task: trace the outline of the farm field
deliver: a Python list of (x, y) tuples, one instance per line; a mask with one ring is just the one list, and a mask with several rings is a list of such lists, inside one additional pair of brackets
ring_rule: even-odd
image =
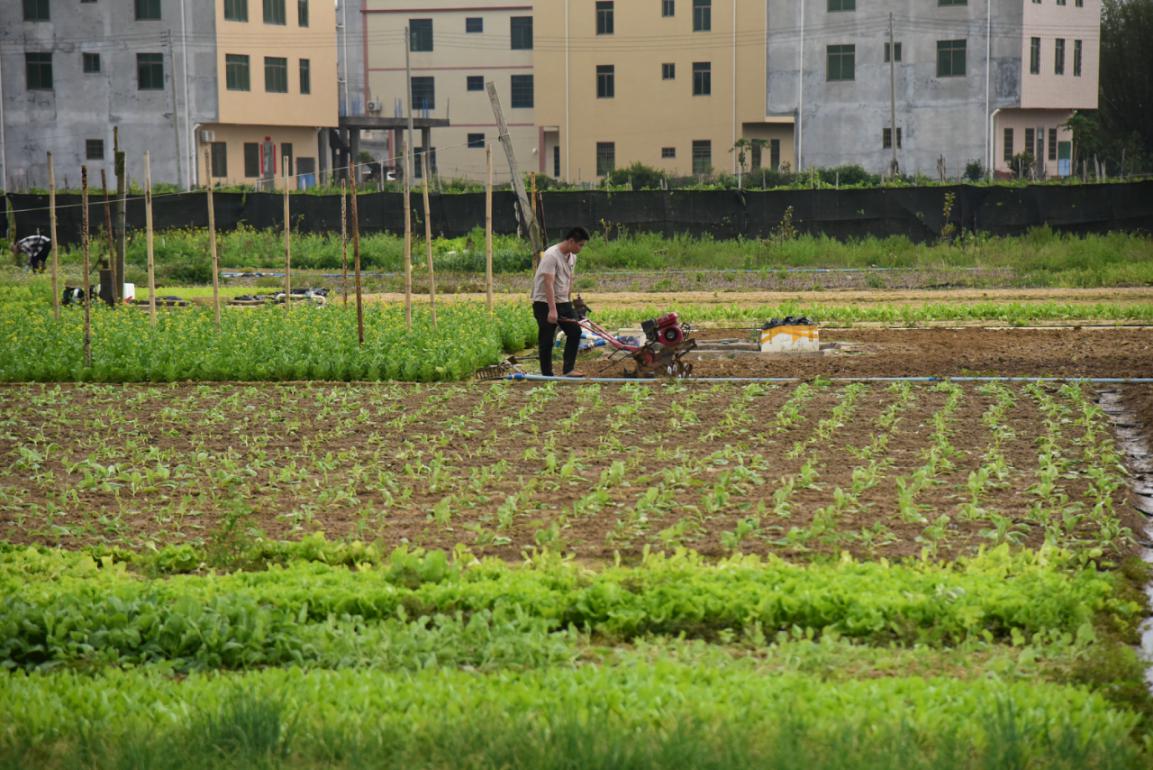
[[(701, 340), (748, 336), (769, 317), (810, 313), (833, 351), (816, 357), (699, 356), (690, 380), (649, 382), (476, 382), (473, 371), (532, 345), (536, 329), (523, 304), (507, 296), (490, 318), (477, 296), (444, 298), (435, 329), (421, 297), (410, 333), (394, 297), (378, 297), (365, 308), (365, 345), (357, 345), (355, 311), (332, 297), (325, 308), (225, 308), (219, 331), (207, 306), (148, 312), (93, 309), (92, 366), (83, 361), (81, 311), (68, 307), (54, 320), (42, 280), (0, 289), (0, 768), (577, 768), (1147, 768), (1153, 765), (1153, 705), (1138, 644), (1146, 615), (1148, 525), (1135, 492), (1153, 492), (1153, 385), (1071, 381), (1073, 377), (1153, 377), (1153, 307), (1148, 288), (779, 294), (587, 294), (600, 322), (619, 329), (666, 310), (679, 310)], [(932, 377), (1038, 376), (1058, 381), (879, 381), (897, 375)], [(710, 382), (716, 376), (786, 377), (788, 382)], [(579, 366), (594, 375), (603, 363), (594, 351)]]

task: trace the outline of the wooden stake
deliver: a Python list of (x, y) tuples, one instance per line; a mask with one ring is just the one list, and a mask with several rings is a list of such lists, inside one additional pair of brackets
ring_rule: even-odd
[(493, 209), (493, 176), (492, 147), (490, 143), (486, 143), (486, 162), (487, 176), (485, 194), (485, 239), (487, 308), (490, 316), (493, 312), (493, 223), (492, 219)]
[(282, 158), (283, 184), (284, 188), (283, 199), (285, 264), (285, 297), (286, 311), (291, 308), (292, 299), (291, 286), (291, 231), (289, 189), (290, 180), (289, 171), (289, 157), (285, 154)]
[(151, 323), (155, 325), (157, 321), (157, 314), (154, 253), (153, 217), (151, 178), (150, 165), (150, 154), (147, 150), (144, 155), (145, 163), (145, 203), (147, 272), (149, 292), (149, 310)]
[(429, 180), (428, 153), (424, 151), (421, 156), (423, 176), (423, 202), (426, 249), (429, 278), (429, 293), (432, 325), (435, 330), (437, 326), (436, 305), (436, 289), (432, 245), (431, 239), (432, 235), (430, 216), (429, 189)]
[(91, 338), (91, 296), (89, 249), (89, 215), (87, 166), (83, 164), (81, 169), (82, 179), (82, 240), (84, 308), (83, 349), (85, 367), (92, 367)]
[(412, 221), (411, 198), (411, 177), (413, 165), (410, 161), (411, 148), (407, 148), (405, 156), (405, 167), (403, 191), (404, 221), (404, 261), (405, 283), (405, 308), (406, 328), (411, 330), (412, 326)]
[(351, 193), (351, 209), (354, 264), (355, 295), (357, 316), (358, 344), (363, 347), (364, 341), (363, 307), (362, 296), (360, 245), (356, 179), (354, 174), (350, 179)]
[(210, 253), (212, 269), (214, 311), (216, 328), (219, 333), (221, 326), (221, 313), (219, 289), (219, 261), (216, 234), (212, 170), (210, 150), (206, 148), (205, 153), (207, 186), (206, 191), (208, 215)]
[(58, 282), (59, 264), (59, 257), (57, 245), (57, 217), (54, 165), (52, 153), (47, 152), (47, 161), (49, 184), (49, 195), (50, 229), (49, 236), (51, 241), (52, 273), (51, 277), (53, 301), (53, 312), (55, 320), (60, 321), (60, 291)]
[(122, 288), (116, 277), (116, 259), (115, 248), (112, 230), (111, 207), (105, 169), (101, 168), (101, 179), (104, 204), (104, 225), (108, 249), (108, 266), (112, 275), (112, 294), (108, 300), (109, 304), (115, 307)]
[(343, 304), (346, 306), (348, 302), (348, 266), (347, 255), (348, 238), (347, 195), (347, 185), (346, 180), (341, 179), (341, 224), (342, 284)]

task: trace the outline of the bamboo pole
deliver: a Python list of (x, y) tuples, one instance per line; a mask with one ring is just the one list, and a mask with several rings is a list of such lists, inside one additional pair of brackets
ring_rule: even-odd
[(347, 255), (348, 238), (347, 193), (347, 180), (341, 179), (341, 221), (342, 287), (343, 303), (346, 307), (348, 303), (348, 264)]
[(354, 265), (355, 294), (357, 317), (358, 344), (363, 347), (364, 339), (363, 305), (362, 296), (360, 246), (359, 221), (358, 212), (356, 179), (354, 174), (350, 180), (351, 192), (351, 210)]
[(221, 312), (219, 288), (219, 262), (215, 220), (213, 182), (210, 150), (206, 148), (205, 153), (207, 189), (206, 189), (210, 253), (212, 269), (214, 314), (217, 332), (221, 331)]
[(82, 179), (82, 246), (83, 268), (83, 300), (84, 314), (83, 337), (83, 351), (85, 367), (91, 368), (92, 364), (91, 339), (91, 295), (89, 249), (89, 212), (87, 166), (83, 164), (81, 169)]
[(47, 161), (49, 184), (49, 213), (50, 219), (49, 232), (52, 263), (52, 273), (51, 277), (53, 302), (53, 312), (55, 320), (60, 321), (60, 291), (58, 282), (59, 266), (59, 257), (57, 245), (57, 219), (54, 162), (52, 152), (47, 152)]
[(406, 328), (411, 330), (412, 326), (412, 221), (411, 198), (411, 178), (413, 167), (410, 154), (413, 148), (409, 147), (405, 149), (405, 165), (403, 190), (404, 222), (404, 261), (405, 283), (405, 310)]
[(486, 143), (486, 165), (487, 175), (485, 193), (485, 240), (487, 308), (490, 316), (493, 312), (493, 223), (492, 219), (493, 209), (493, 176), (492, 147), (490, 143)]
[(432, 245), (432, 234), (430, 216), (429, 187), (429, 170), (427, 158), (428, 152), (422, 152), (423, 200), (425, 238), (428, 270), (429, 274), (429, 294), (432, 323), (434, 330), (437, 326), (436, 303), (436, 289)]
[(283, 154), (282, 159), (283, 185), (284, 189), (283, 196), (284, 237), (285, 259), (285, 297), (286, 311), (290, 309), (292, 301), (291, 284), (291, 232), (289, 187), (290, 183), (289, 168), (289, 157)]
[(149, 291), (149, 310), (151, 323), (155, 325), (157, 321), (157, 313), (155, 275), (154, 250), (153, 215), (151, 176), (150, 167), (150, 154), (147, 150), (144, 155), (145, 163), (145, 203), (147, 274)]
[(116, 306), (119, 295), (122, 291), (122, 287), (116, 276), (116, 260), (115, 247), (112, 230), (111, 206), (105, 169), (101, 168), (101, 178), (104, 206), (104, 225), (108, 248), (108, 266), (112, 276), (112, 293), (108, 299), (109, 305)]

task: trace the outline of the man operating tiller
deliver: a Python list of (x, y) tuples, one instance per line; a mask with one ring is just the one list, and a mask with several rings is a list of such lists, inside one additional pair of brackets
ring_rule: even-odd
[(571, 292), (576, 257), (590, 238), (588, 231), (581, 227), (575, 227), (568, 232), (564, 240), (552, 246), (544, 252), (534, 278), (532, 294), (534, 316), (538, 325), (538, 339), (541, 375), (553, 376), (553, 348), (558, 326), (565, 331), (566, 341), (563, 357), (562, 375), (572, 377), (584, 377), (583, 373), (576, 371), (575, 366), (581, 338), (581, 328), (576, 321), (578, 317), (571, 300)]

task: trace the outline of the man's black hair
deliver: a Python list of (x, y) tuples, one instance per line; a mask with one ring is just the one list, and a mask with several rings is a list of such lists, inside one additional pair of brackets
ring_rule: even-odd
[(585, 228), (577, 226), (571, 229), (565, 236), (565, 240), (573, 240), (579, 242), (586, 242), (590, 240), (590, 234)]

